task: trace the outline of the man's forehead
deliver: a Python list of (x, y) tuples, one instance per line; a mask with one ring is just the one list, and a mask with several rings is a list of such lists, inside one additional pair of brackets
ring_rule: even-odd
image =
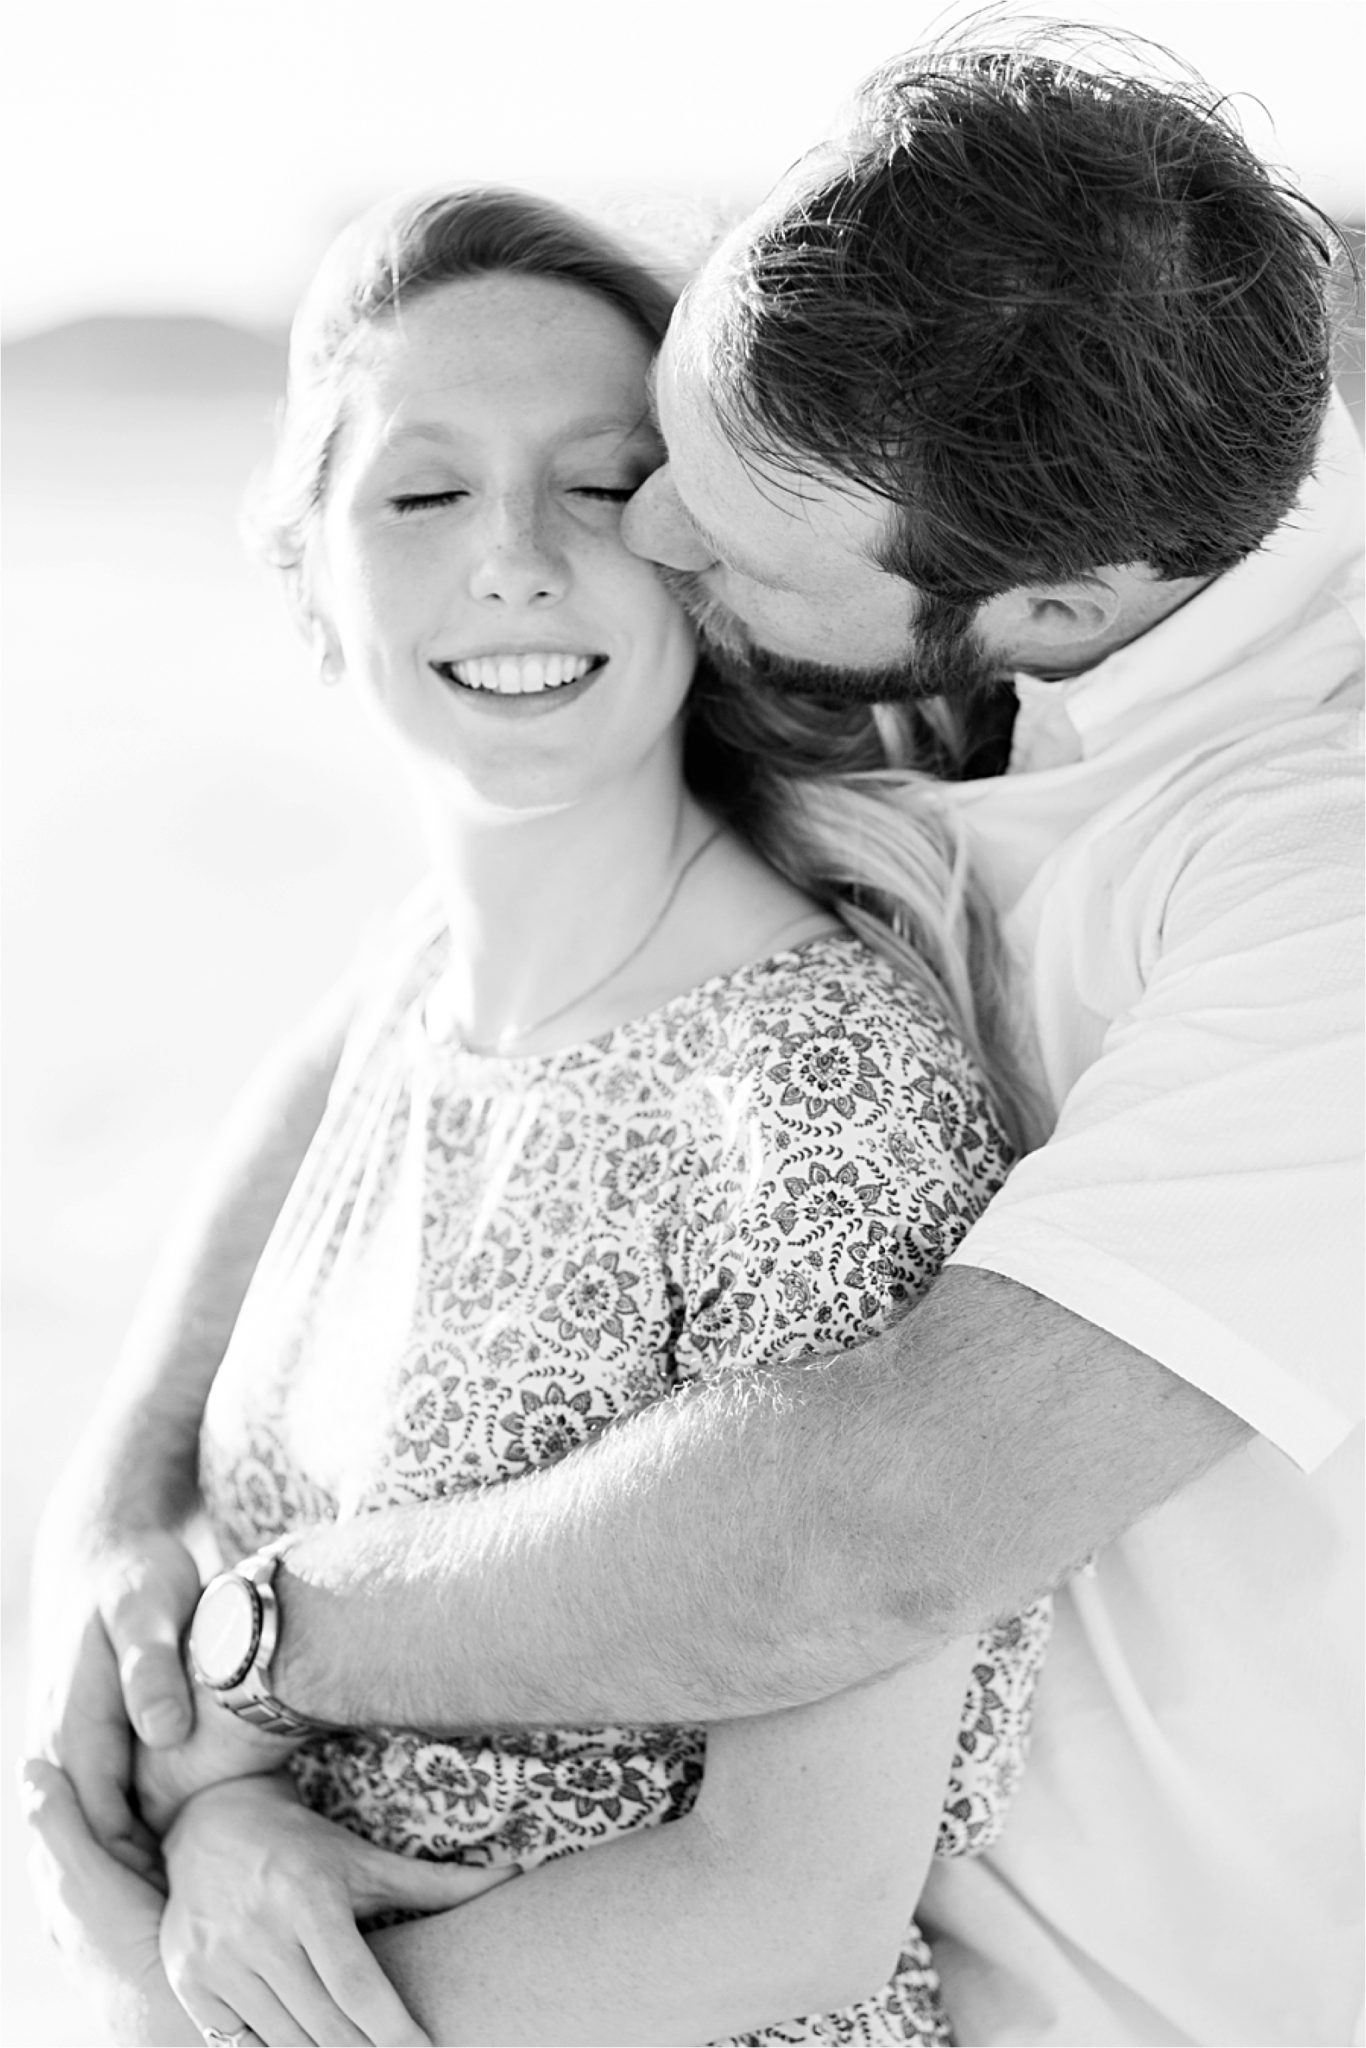
[(652, 414), (668, 446), (671, 463), (677, 464), (676, 442), (686, 457), (707, 461), (714, 472), (753, 487), (779, 510), (801, 517), (803, 504), (819, 502), (839, 480), (820, 475), (801, 453), (774, 443), (767, 451), (758, 438), (737, 433), (716, 395), (722, 386), (713, 345), (712, 315), (720, 311), (719, 299), (699, 277), (684, 295), (647, 377)]
[(694, 345), (694, 320), (705, 323), (706, 304), (684, 307), (676, 328), (672, 326), (651, 373), (651, 401), (668, 453), (675, 490), (700, 534), (726, 564), (762, 581), (781, 576), (806, 560), (832, 551), (853, 556), (872, 566), (890, 514), (885, 503), (846, 479), (814, 470), (797, 450), (739, 447), (712, 395), (709, 348)]

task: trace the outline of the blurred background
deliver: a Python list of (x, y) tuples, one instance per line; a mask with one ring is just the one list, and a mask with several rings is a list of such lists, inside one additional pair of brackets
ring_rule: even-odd
[[(904, 0), (857, 0), (807, 15), (763, 0), (692, 0), (676, 14), (632, 0), (526, 0), (511, 6), (368, 0), (48, 0), (10, 13), (4, 44), (9, 205), (4, 248), (5, 702), (5, 1750), (21, 1753), (27, 1570), (35, 1516), (108, 1368), (180, 1188), (238, 1085), (267, 1047), (344, 966), (359, 937), (418, 873), (419, 851), (399, 798), (341, 692), (319, 690), (274, 589), (242, 551), (237, 520), (247, 482), (267, 451), (291, 304), (334, 229), (367, 202), (406, 185), (465, 180), (511, 181), (695, 243), (754, 199), (828, 124), (842, 96), (871, 65), (961, 12)], [(1235, 98), (1250, 139), (1360, 238), (1362, 11), (1357, 0), (1133, 0), (1078, 12), (1169, 44)], [(6, 1901), (5, 2040), (35, 2048), (95, 2038), (28, 1905), (19, 1832), (7, 1794), (1, 1824)], [(1359, 408), (1361, 355), (1348, 325), (1340, 368)]]

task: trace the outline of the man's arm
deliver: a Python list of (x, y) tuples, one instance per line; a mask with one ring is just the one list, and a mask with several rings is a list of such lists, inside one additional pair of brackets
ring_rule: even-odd
[(699, 1386), (631, 1418), (555, 1466), (467, 1499), (387, 1512), (303, 1535), (287, 1552), (275, 1582), (284, 1615), (274, 1689), (298, 1711), (349, 1723), (404, 1722), (434, 1733), (503, 1724), (725, 1719), (822, 1697), (1013, 1612), (1250, 1437), (1245, 1423), (1143, 1354), (1031, 1291), (984, 1271), (957, 1267), (890, 1331), (850, 1353)]
[(333, 996), (265, 1068), (242, 1098), (182, 1209), (98, 1409), (46, 1508), (38, 1536), (34, 1588), (34, 1736), (38, 1746), (65, 1766), (97, 1837), (138, 1866), (148, 1864), (148, 1845), (128, 1807), (129, 1721), (146, 1743), (180, 1741), (191, 1716), (177, 1644), (199, 1587), (199, 1573), (180, 1533), (197, 1505), (197, 1438), (204, 1403), (261, 1251), (319, 1119), (337, 1057), (349, 992)]

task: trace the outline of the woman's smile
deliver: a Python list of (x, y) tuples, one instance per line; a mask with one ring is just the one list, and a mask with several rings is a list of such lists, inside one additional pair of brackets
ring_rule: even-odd
[(598, 676), (608, 660), (606, 655), (528, 650), (516, 653), (489, 653), (452, 661), (432, 661), (429, 665), (445, 681), (472, 691), (507, 698), (575, 694), (575, 686)]

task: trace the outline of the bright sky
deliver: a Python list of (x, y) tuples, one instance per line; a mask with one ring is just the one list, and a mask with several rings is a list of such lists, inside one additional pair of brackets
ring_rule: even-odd
[[(95, 310), (200, 311), (245, 321), (282, 321), (330, 232), (362, 204), (405, 185), (499, 178), (581, 200), (636, 193), (753, 198), (825, 129), (842, 96), (874, 62), (915, 40), (946, 9), (936, 0), (630, 0), (38, 0), (11, 8), (4, 46), (6, 179), (11, 197), (3, 253), (6, 329), (12, 335)], [(1311, 195), (1345, 217), (1362, 212), (1361, 77), (1365, 12), (1357, 0), (1083, 0), (1073, 18), (1123, 25), (1172, 46), (1227, 91), (1262, 98), (1276, 123), (1247, 103), (1244, 124), (1259, 149), (1293, 168)]]

